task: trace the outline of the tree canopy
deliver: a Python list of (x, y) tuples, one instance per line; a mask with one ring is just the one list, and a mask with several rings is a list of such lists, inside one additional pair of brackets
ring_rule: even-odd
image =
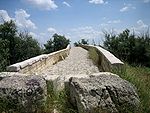
[(0, 24), (0, 71), (5, 71), (7, 65), (13, 64), (17, 62), (19, 62), (38, 55), (41, 54), (41, 49), (38, 42), (34, 39), (27, 33), (19, 33), (15, 24), (12, 20), (8, 22), (4, 22), (3, 24)]
[(74, 46), (78, 46), (82, 44), (87, 44), (88, 46), (89, 42), (89, 41), (85, 39), (83, 39), (79, 40), (79, 41), (74, 43)]
[(45, 51), (44, 49), (45, 53), (49, 53), (63, 49), (67, 47), (67, 46), (70, 42), (71, 41), (64, 36), (58, 35), (59, 34), (55, 34), (52, 36), (53, 37), (49, 39), (45, 45), (44, 43)]
[[(37, 40), (32, 37), (28, 32), (20, 32), (18, 31), (16, 26), (14, 22), (14, 21), (10, 20), (12, 21), (5, 22), (5, 20), (3, 24), (0, 24), (0, 71), (5, 71), (6, 67), (6, 66), (22, 61), (30, 58), (41, 54), (43, 52)], [(67, 47), (67, 46), (70, 42), (71, 41), (64, 36), (58, 35), (59, 34), (54, 34), (53, 37), (48, 40), (46, 44), (44, 44), (45, 49), (44, 50), (45, 53), (49, 53), (63, 49)]]
[(147, 32), (136, 36), (133, 31), (133, 33), (130, 33), (130, 30), (126, 29), (121, 33), (117, 35), (112, 33), (107, 33), (106, 31), (105, 36), (104, 47), (110, 51), (114, 54), (119, 58), (125, 61), (126, 61), (131, 64), (137, 64), (141, 65), (150, 66), (150, 40), (149, 33)]

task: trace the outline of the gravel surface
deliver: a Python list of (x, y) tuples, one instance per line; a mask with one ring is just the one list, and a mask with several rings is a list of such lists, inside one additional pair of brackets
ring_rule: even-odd
[(52, 66), (43, 72), (46, 73), (48, 75), (66, 75), (75, 74), (73, 75), (78, 74), (86, 74), (88, 75), (92, 73), (96, 73), (100, 71), (99, 70), (98, 67), (93, 64), (92, 60), (88, 58), (89, 57), (88, 52), (88, 51), (80, 47), (75, 47), (71, 48), (69, 56), (64, 60), (59, 62), (56, 64)]

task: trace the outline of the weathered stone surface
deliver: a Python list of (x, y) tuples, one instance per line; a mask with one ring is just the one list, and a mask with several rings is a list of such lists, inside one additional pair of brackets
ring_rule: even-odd
[(4, 77), (0, 82), (0, 110), (5, 111), (18, 111), (22, 113), (30, 113), (34, 112), (38, 109), (41, 109), (41, 106), (42, 108), (46, 100), (47, 91), (46, 82), (41, 76), (34, 75), (32, 76), (27, 76), (13, 75), (15, 76), (8, 77)]
[(137, 110), (140, 102), (137, 94), (135, 91), (135, 87), (127, 81), (120, 78), (119, 76), (109, 73), (101, 72), (103, 73), (99, 73), (91, 75), (89, 78), (71, 78), (69, 83), (71, 102), (75, 105), (73, 106), (77, 106), (79, 113), (116, 113), (120, 112), (125, 113), (129, 111), (133, 113), (133, 112)]
[(6, 77), (17, 76), (28, 76), (30, 74), (24, 74), (16, 72), (0, 72), (0, 80), (1, 80)]
[(80, 47), (75, 47), (70, 50), (70, 53), (68, 57), (66, 57), (66, 59), (61, 61), (54, 65), (49, 67), (48, 69), (43, 71), (40, 75), (42, 76), (48, 81), (52, 82), (54, 87), (54, 91), (59, 91), (63, 89), (66, 82), (68, 82), (70, 77), (74, 77), (83, 78), (87, 77), (89, 74), (99, 72), (99, 71), (98, 67), (93, 64), (92, 60), (88, 58), (88, 51)]
[(51, 66), (59, 61), (64, 59), (65, 58), (69, 55), (69, 52), (71, 48), (70, 49), (70, 45), (69, 44), (66, 48), (55, 52), (53, 52), (49, 54), (44, 54), (28, 59), (21, 62), (19, 62), (15, 64), (13, 64), (7, 67), (7, 71), (12, 72), (17, 72), (25, 74), (28, 74), (26, 73), (31, 74), (40, 73), (42, 68), (43, 69), (44, 69), (48, 67), (49, 66)]
[(109, 71), (107, 72), (111, 72), (111, 70), (115, 69), (119, 69), (119, 70), (123, 68), (124, 63), (119, 59), (113, 55), (113, 54), (106, 50), (101, 47), (97, 46), (89, 45), (79, 45), (82, 47), (88, 50), (93, 49), (95, 50), (99, 57), (99, 62), (98, 63), (101, 67), (102, 70), (106, 72)]
[(65, 76), (67, 75), (71, 75), (71, 74), (75, 75), (76, 73), (76, 75), (81, 74), (88, 74), (86, 75), (93, 73), (99, 72), (99, 71), (98, 67), (93, 64), (92, 60), (87, 57), (89, 57), (88, 52), (88, 51), (80, 47), (75, 47), (70, 50), (70, 53), (68, 57), (66, 57), (66, 59), (61, 61), (54, 65), (49, 67), (48, 69), (43, 71), (43, 73), (48, 73), (49, 76), (62, 75), (60, 76), (65, 75)]

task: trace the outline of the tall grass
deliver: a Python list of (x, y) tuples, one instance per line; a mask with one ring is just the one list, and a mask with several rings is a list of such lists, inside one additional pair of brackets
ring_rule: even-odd
[(100, 58), (100, 54), (98, 54), (95, 48), (91, 48), (88, 50), (89, 54), (89, 58), (92, 59), (93, 63), (98, 67), (100, 71), (102, 70), (100, 66), (101, 62)]
[(69, 101), (69, 97), (67, 92), (68, 91), (64, 90), (58, 92), (54, 92), (53, 89), (53, 87), (52, 82), (47, 82), (47, 94), (48, 92), (47, 97), (46, 107), (45, 105), (44, 113), (54, 113), (54, 110), (58, 111), (60, 113), (77, 113), (77, 112), (76, 108), (73, 107)]
[(140, 108), (140, 112), (143, 113), (150, 113), (150, 68), (146, 67), (138, 66), (134, 66), (134, 67), (127, 64), (125, 64), (124, 69), (125, 67), (125, 72), (119, 73), (119, 76), (122, 77), (122, 78), (127, 80), (136, 86), (138, 95), (139, 95), (140, 101), (141, 103)]
[[(136, 112), (139, 113), (150, 113), (150, 68), (142, 66), (132, 66), (128, 64), (125, 64), (122, 70), (112, 70), (112, 73), (114, 73), (118, 75), (122, 78), (128, 81), (134, 85), (137, 89), (137, 92), (139, 96), (140, 100), (140, 106), (139, 111)], [(99, 61), (98, 58), (97, 54), (95, 50), (91, 49), (90, 51), (89, 49), (89, 56), (97, 66), (98, 63), (95, 63)]]

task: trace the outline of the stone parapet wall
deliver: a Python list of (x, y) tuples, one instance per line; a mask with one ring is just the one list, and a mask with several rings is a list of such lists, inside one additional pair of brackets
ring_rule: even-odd
[(48, 54), (44, 54), (34, 57), (18, 63), (8, 66), (7, 69), (8, 72), (17, 72), (27, 74), (31, 74), (40, 72), (44, 69), (56, 63), (61, 60), (64, 60), (69, 54), (70, 48), (71, 48), (69, 44), (67, 47), (67, 48), (61, 50)]
[(79, 46), (87, 50), (94, 49), (98, 55), (99, 57), (99, 61), (101, 62), (98, 62), (98, 63), (102, 69), (102, 71), (109, 71), (109, 72), (113, 70), (113, 69), (117, 69), (121, 70), (124, 64), (121, 60), (114, 56), (113, 54), (106, 50), (101, 47), (97, 46), (89, 45), (81, 45)]

